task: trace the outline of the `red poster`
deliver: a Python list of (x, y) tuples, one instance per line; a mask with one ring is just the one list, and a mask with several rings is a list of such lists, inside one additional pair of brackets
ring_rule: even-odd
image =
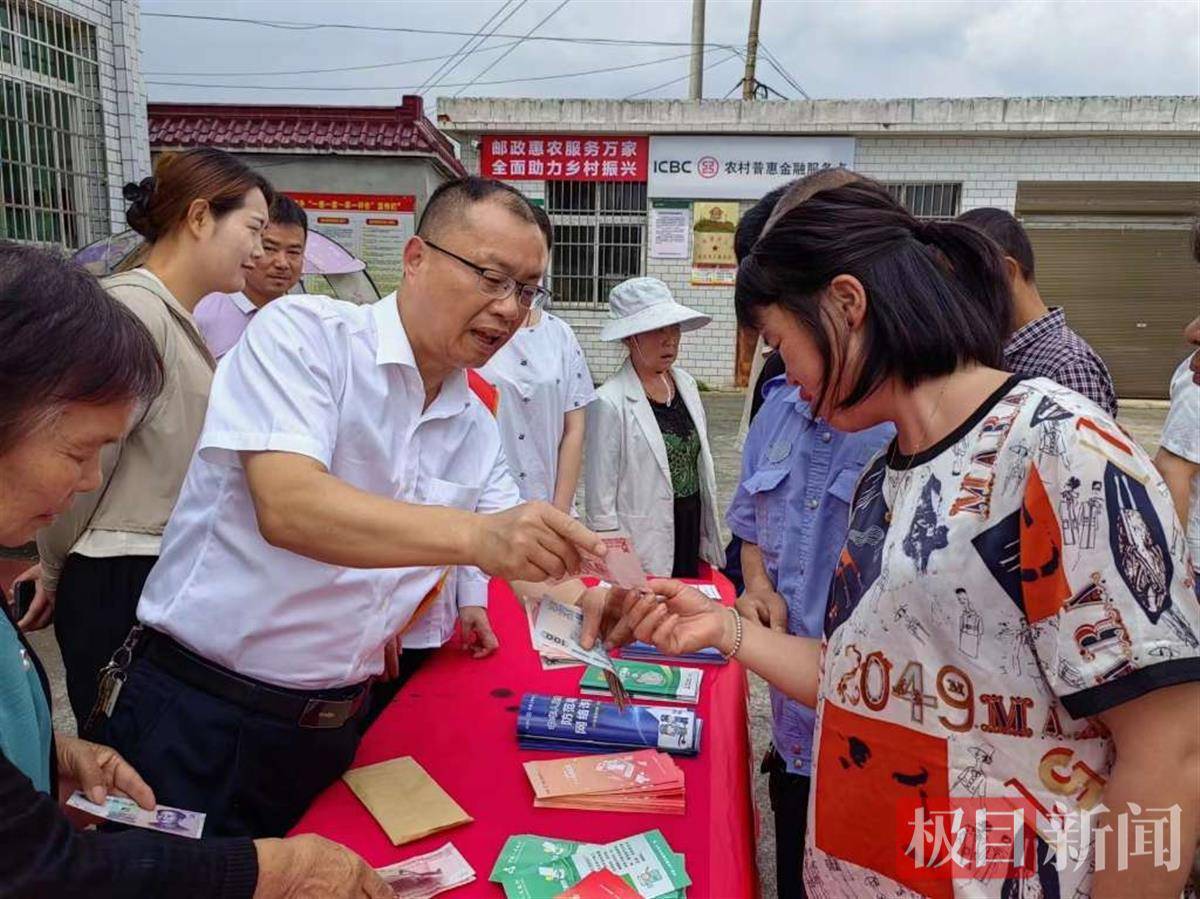
[(646, 136), (592, 135), (522, 135), (486, 135), (482, 140), (480, 170), (481, 176), (506, 180), (556, 180), (642, 182), (647, 181), (649, 162), (649, 142)]
[(390, 212), (411, 213), (415, 212), (415, 195), (392, 195), (296, 192), (288, 191), (288, 195), (306, 210), (360, 212)]

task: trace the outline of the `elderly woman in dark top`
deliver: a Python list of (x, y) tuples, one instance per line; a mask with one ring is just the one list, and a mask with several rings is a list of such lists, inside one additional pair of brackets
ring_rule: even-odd
[[(391, 892), (358, 856), (322, 838), (186, 840), (143, 831), (110, 834), (77, 830), (57, 803), (77, 788), (99, 803), (110, 793), (125, 794), (144, 808), (154, 808), (155, 798), (150, 788), (113, 749), (52, 732), (47, 679), (40, 663), (11, 620), (7, 603), (0, 602), (0, 769), (0, 896), (99, 896), (290, 897), (294, 896), (385, 897)], [(148, 330), (88, 275), (49, 253), (0, 241), (0, 487), (0, 545), (21, 546), (69, 505), (75, 494), (92, 490), (100, 483), (99, 453), (105, 445), (121, 439), (163, 385), (162, 363)]]

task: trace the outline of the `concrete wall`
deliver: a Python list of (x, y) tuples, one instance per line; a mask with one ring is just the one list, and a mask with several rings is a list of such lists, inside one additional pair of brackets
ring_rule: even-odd
[[(1200, 99), (1184, 97), (1142, 97), (1138, 98), (1061, 98), (740, 103), (736, 101), (658, 101), (450, 100), (439, 102), (439, 124), (461, 140), (466, 168), (478, 172), (478, 156), (471, 139), (488, 132), (599, 132), (645, 134), (708, 132), (846, 134), (856, 136), (856, 170), (885, 181), (962, 183), (962, 209), (993, 205), (1013, 210), (1020, 181), (1200, 181)], [(689, 260), (644, 259), (643, 273), (665, 280), (680, 301), (714, 317), (711, 326), (684, 337), (681, 362), (691, 373), (715, 388), (732, 385), (736, 329), (730, 288), (691, 287)], [(600, 343), (596, 337), (607, 310), (560, 307), (555, 311), (575, 328), (598, 380), (604, 377), (623, 359), (623, 349)], [(544, 196), (543, 182), (513, 182), (531, 196)]]
[(128, 181), (138, 180), (150, 174), (150, 158), (146, 112), (146, 91), (141, 73), (139, 53), (140, 23), (138, 0), (48, 0), (48, 5), (96, 27), (102, 107), (103, 111), (110, 223), (116, 232), (126, 228), (121, 187)]
[(438, 98), (438, 127), (457, 135), (492, 131), (593, 132), (646, 134), (689, 133), (895, 134), (1080, 133), (1194, 133), (1200, 130), (1200, 96), (1148, 96), (1126, 97), (1093, 96), (1089, 97), (941, 98), (745, 102), (738, 100), (624, 100)]

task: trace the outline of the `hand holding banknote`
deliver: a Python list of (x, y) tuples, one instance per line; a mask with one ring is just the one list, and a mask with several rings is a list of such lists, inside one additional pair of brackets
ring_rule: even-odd
[(152, 790), (129, 763), (115, 749), (62, 734), (57, 734), (55, 741), (60, 800), (64, 800), (76, 790), (80, 790), (93, 802), (102, 805), (109, 794), (127, 796), (144, 809), (153, 809), (156, 801)]
[(468, 535), (467, 547), (470, 563), (491, 575), (510, 580), (540, 581), (561, 579), (580, 570), (582, 554), (589, 553), (602, 557), (607, 550), (600, 538), (577, 520), (544, 502), (531, 502), (500, 512), (475, 516), (473, 533)]

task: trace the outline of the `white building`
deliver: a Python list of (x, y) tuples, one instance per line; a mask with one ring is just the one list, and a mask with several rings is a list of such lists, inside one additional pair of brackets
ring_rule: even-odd
[(730, 286), (697, 286), (696, 281), (729, 281), (731, 270), (695, 267), (714, 247), (691, 240), (695, 214), (709, 215), (710, 201), (735, 201), (742, 212), (771, 187), (822, 165), (844, 164), (887, 183), (916, 214), (947, 218), (978, 206), (998, 206), (1015, 212), (1029, 229), (1037, 255), (1037, 278), (1048, 303), (1065, 306), (1070, 323), (1105, 356), (1123, 396), (1164, 396), (1170, 373), (1185, 350), (1179, 333), (1200, 302), (1200, 270), (1188, 254), (1188, 222), (1200, 212), (1200, 99), (1193, 97), (1064, 97), (803, 102), (438, 99), (438, 125), (460, 141), (468, 170), (506, 179), (545, 204), (557, 227), (550, 282), (557, 297), (555, 310), (576, 328), (598, 378), (616, 366), (622, 350), (598, 342), (608, 287), (625, 277), (642, 274), (664, 279), (681, 301), (714, 315), (714, 325), (685, 338), (681, 364), (714, 388), (736, 383), (736, 330)]
[(150, 174), (145, 90), (140, 73), (138, 47), (139, 13), (137, 0), (0, 0), (0, 238), (77, 248), (125, 226), (122, 184)]

